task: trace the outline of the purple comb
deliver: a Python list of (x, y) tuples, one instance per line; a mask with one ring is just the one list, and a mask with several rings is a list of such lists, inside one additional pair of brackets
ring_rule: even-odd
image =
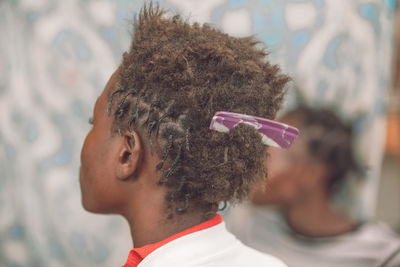
[(262, 136), (262, 142), (267, 145), (288, 149), (292, 144), (297, 137), (299, 133), (298, 129), (289, 125), (275, 121), (259, 117), (236, 113), (220, 111), (215, 113), (214, 117), (212, 118), (211, 123), (209, 128), (216, 131), (221, 132), (227, 133), (237, 125), (241, 123), (244, 123), (255, 127)]

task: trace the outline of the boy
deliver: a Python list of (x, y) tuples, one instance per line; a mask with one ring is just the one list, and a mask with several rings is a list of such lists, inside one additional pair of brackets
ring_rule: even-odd
[[(220, 32), (207, 25), (189, 24), (181, 20), (179, 16), (167, 18), (164, 11), (151, 5), (144, 7), (134, 25), (135, 31), (129, 52), (124, 53), (122, 63), (111, 77), (94, 108), (93, 126), (82, 147), (80, 178), (83, 205), (86, 210), (97, 213), (116, 213), (125, 217), (130, 226), (134, 248), (130, 253), (125, 266), (285, 266), (282, 262), (271, 256), (260, 253), (245, 246), (226, 230), (221, 217), (217, 212), (220, 202), (239, 201), (246, 197), (252, 185), (266, 176), (266, 167), (264, 163), (267, 147), (262, 141), (268, 137), (253, 127), (240, 122), (236, 127), (222, 124), (239, 116), (250, 117), (242, 114), (221, 113), (213, 117), (217, 111), (227, 111), (260, 116), (273, 119), (283, 99), (283, 88), (289, 78), (279, 73), (279, 68), (264, 61), (265, 52), (254, 47), (258, 43), (251, 38), (234, 38)], [(219, 127), (209, 128), (211, 120), (215, 122), (223, 120)], [(279, 142), (282, 134), (273, 138), (269, 142)]]

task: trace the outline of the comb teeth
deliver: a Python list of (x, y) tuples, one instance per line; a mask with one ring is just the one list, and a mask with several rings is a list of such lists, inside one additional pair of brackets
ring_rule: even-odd
[(262, 142), (267, 145), (282, 148), (288, 149), (292, 144), (299, 134), (299, 132), (297, 128), (276, 121), (263, 118), (244, 114), (220, 111), (214, 115), (211, 121), (210, 125), (210, 129), (215, 131), (227, 133), (239, 124), (244, 123), (249, 125), (255, 128), (262, 136)]

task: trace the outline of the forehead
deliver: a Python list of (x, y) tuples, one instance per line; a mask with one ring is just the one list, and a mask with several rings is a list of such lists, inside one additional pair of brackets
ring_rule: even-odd
[(109, 79), (104, 89), (103, 93), (105, 93), (105, 96), (110, 97), (110, 96), (115, 89), (116, 91), (118, 81), (119, 79), (119, 68), (117, 68), (113, 73)]
[[(293, 126), (297, 128), (301, 128), (303, 125), (304, 117), (300, 114), (294, 112), (292, 113), (293, 112), (286, 114), (279, 118), (279, 121)], [(300, 133), (299, 138), (301, 135)]]
[(96, 125), (100, 123), (96, 123), (96, 121), (101, 121), (101, 125), (105, 122), (103, 121), (107, 116), (107, 110), (109, 99), (109, 97), (111, 94), (115, 89), (118, 78), (118, 76), (116, 70), (111, 76), (108, 81), (105, 87), (100, 95), (97, 99), (94, 108), (94, 120)]
[(119, 77), (117, 69), (111, 76), (107, 82), (102, 92), (98, 98), (95, 105), (95, 112), (100, 112), (99, 109), (104, 109), (106, 113), (107, 111), (108, 103), (111, 95), (115, 90), (117, 86), (118, 79)]
[(307, 144), (307, 133), (302, 130), (304, 130), (303, 123), (303, 118), (301, 114), (293, 113), (289, 113), (280, 118), (279, 121), (286, 124), (293, 126), (299, 129), (300, 132), (299, 135), (293, 143), (291, 147), (288, 149), (282, 149), (270, 148), (270, 153), (272, 154), (276, 154), (289, 156), (295, 156), (300, 158), (308, 155)]

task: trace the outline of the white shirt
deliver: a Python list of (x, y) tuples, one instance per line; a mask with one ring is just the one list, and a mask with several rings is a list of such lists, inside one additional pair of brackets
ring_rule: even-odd
[(215, 267), (259, 267), (286, 267), (286, 265), (276, 258), (272, 256), (259, 252), (242, 244), (237, 238), (226, 230), (225, 223), (223, 222), (215, 226), (189, 234), (172, 241), (157, 249), (144, 258), (138, 267), (190, 267), (194, 266)]
[[(341, 267), (400, 266), (400, 240), (396, 234), (390, 230), (388, 226), (382, 223), (370, 222), (362, 225), (354, 231), (333, 237), (325, 238), (310, 238), (299, 235), (295, 233), (290, 229), (282, 216), (277, 212), (270, 209), (256, 207), (248, 205), (235, 207), (227, 219), (228, 229), (234, 233), (244, 244), (264, 252), (273, 254), (281, 259), (291, 267)], [(391, 258), (390, 263), (382, 264)]]

